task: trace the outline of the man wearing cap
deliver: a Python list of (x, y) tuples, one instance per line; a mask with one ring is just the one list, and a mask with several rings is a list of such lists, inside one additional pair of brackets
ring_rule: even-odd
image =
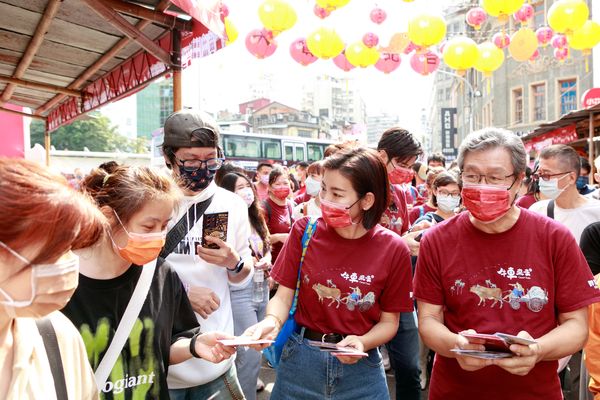
[[(169, 230), (178, 231), (177, 226), (184, 226), (182, 238), (167, 259), (176, 270), (185, 286), (203, 332), (217, 330), (233, 334), (234, 330), (229, 286), (243, 286), (251, 277), (253, 265), (249, 245), (250, 228), (247, 215), (247, 206), (240, 197), (233, 193), (218, 187), (212, 179), (224, 160), (220, 156), (218, 126), (208, 114), (193, 110), (181, 110), (170, 115), (164, 123), (164, 140), (162, 148), (166, 163), (177, 180), (184, 194), (175, 217), (169, 226)], [(232, 360), (226, 360), (216, 365), (195, 357), (185, 362), (170, 366), (168, 378), (171, 399), (204, 400), (218, 394), (218, 399), (242, 399), (243, 396)], [(205, 235), (206, 242), (216, 245), (214, 249), (201, 246), (205, 216), (222, 212), (218, 221), (226, 224), (226, 241)]]

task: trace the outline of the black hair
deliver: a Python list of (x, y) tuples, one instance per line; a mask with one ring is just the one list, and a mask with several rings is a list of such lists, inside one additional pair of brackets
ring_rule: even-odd
[(401, 161), (409, 159), (413, 157), (417, 157), (423, 153), (421, 143), (408, 131), (402, 128), (396, 127), (387, 130), (383, 133), (378, 143), (377, 150), (385, 150), (389, 160), (395, 159), (395, 158)]

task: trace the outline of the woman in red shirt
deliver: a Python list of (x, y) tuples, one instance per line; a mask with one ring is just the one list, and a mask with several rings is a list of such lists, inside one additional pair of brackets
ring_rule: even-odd
[[(317, 220), (317, 225), (307, 249), (301, 271), (297, 310), (294, 317), (298, 325), (284, 346), (271, 399), (323, 399), (334, 393), (338, 399), (390, 399), (379, 348), (397, 333), (400, 312), (412, 312), (411, 287), (411, 268), (408, 248), (400, 236), (378, 224), (390, 200), (389, 186), (386, 167), (377, 153), (364, 147), (339, 152), (324, 161), (324, 172), (320, 197), (323, 217)], [(304, 217), (295, 224), (272, 271), (272, 277), (281, 285), (267, 307), (266, 318), (246, 331), (246, 335), (264, 339), (274, 339), (287, 317), (293, 301), (302, 249), (301, 240), (309, 219)], [(355, 354), (334, 354), (322, 351), (312, 341), (354, 348), (356, 352), (368, 352), (365, 357)]]
[(270, 240), (272, 248), (272, 262), (274, 263), (284, 243), (287, 239), (293, 223), (293, 204), (289, 197), (291, 193), (291, 188), (288, 175), (280, 168), (276, 167), (271, 172), (269, 176), (269, 182), (268, 197), (263, 203), (263, 208), (265, 212), (265, 217), (270, 235)]

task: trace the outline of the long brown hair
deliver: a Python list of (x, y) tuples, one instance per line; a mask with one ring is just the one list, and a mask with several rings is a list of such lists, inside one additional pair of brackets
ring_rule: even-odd
[(29, 261), (33, 263), (44, 263), (58, 258), (70, 250), (87, 247), (95, 243), (102, 235), (106, 220), (88, 197), (72, 189), (63, 176), (51, 172), (37, 163), (25, 160), (0, 157), (0, 240), (17, 252), (31, 244), (40, 244), (38, 256)]
[(155, 199), (169, 199), (176, 206), (181, 195), (180, 191), (171, 177), (147, 167), (110, 165), (106, 167), (93, 170), (83, 181), (81, 185), (83, 191), (90, 194), (99, 207), (108, 206), (114, 210), (123, 224), (127, 224), (131, 217), (136, 213), (149, 201)]

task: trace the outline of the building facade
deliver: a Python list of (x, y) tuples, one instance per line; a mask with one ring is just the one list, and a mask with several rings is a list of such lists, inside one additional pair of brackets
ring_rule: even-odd
[(152, 83), (143, 90), (136, 94), (137, 110), (136, 109), (137, 121), (137, 136), (152, 139), (152, 133), (163, 126), (166, 119), (173, 111), (173, 88), (172, 79), (165, 79), (161, 81)]

